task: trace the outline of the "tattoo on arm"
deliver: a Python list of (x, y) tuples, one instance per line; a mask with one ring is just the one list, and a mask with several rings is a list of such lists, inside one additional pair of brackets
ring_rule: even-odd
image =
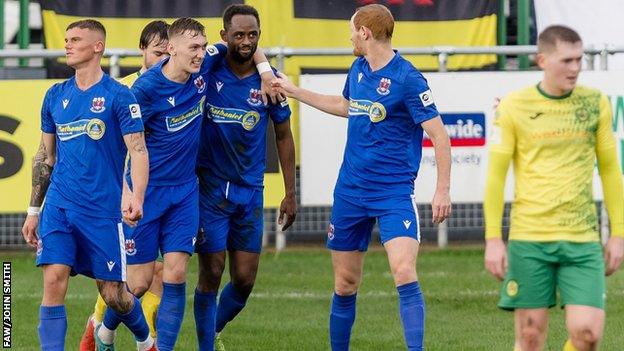
[(134, 133), (130, 135), (130, 144), (132, 151), (141, 154), (147, 154), (147, 150), (144, 137), (144, 133), (142, 132), (138, 132), (140, 133)]
[(42, 203), (49, 186), (53, 167), (45, 162), (48, 160), (48, 155), (45, 144), (42, 139), (38, 150), (33, 159), (32, 180), (32, 191), (30, 203), (30, 206), (40, 207)]

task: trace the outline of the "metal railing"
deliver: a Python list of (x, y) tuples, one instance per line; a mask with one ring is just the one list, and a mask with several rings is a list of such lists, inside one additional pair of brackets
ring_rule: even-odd
[[(448, 71), (448, 58), (454, 55), (481, 55), (485, 54), (498, 55), (528, 55), (537, 53), (537, 46), (532, 45), (524, 46), (463, 47), (442, 46), (424, 47), (412, 47), (396, 48), (403, 55), (437, 56), (439, 73)], [(318, 56), (352, 56), (352, 48), (303, 48), (281, 47), (270, 47), (264, 49), (267, 57), (276, 59), (276, 68), (283, 70), (286, 59), (293, 57)], [(600, 47), (588, 47), (584, 48), (587, 69), (592, 70), (597, 69), (594, 63), (596, 55), (600, 58), (598, 69), (603, 70), (608, 70), (609, 55), (624, 53), (624, 47), (617, 47), (610, 45), (605, 45)], [(22, 49), (6, 49), (0, 51), (0, 59), (7, 58), (61, 58), (65, 56), (64, 50)], [(142, 54), (138, 50), (122, 49), (107, 49), (103, 55), (110, 58), (110, 75), (118, 78), (120, 70), (120, 59), (127, 57), (138, 57)]]

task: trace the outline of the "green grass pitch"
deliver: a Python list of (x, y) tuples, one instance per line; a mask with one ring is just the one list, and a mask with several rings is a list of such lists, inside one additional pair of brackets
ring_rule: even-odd
[[(263, 253), (256, 286), (247, 306), (239, 316), (227, 326), (222, 335), (228, 350), (329, 350), (328, 335), (328, 312), (332, 289), (332, 274), (329, 253), (321, 248), (290, 249), (278, 255), (271, 253)], [(513, 314), (496, 309), (499, 284), (484, 271), (483, 264), (483, 251), (476, 247), (462, 247), (445, 250), (424, 248), (419, 256), (418, 271), (426, 302), (426, 350), (511, 350), (513, 346)], [(384, 252), (376, 248), (367, 255), (362, 286), (359, 293), (357, 315), (352, 337), (351, 350), (405, 350), (398, 311), (398, 301)], [(41, 271), (33, 265), (34, 253), (4, 253), (3, 261), (12, 261), (12, 325), (13, 350), (38, 350), (37, 341), (38, 310), (42, 291)], [(66, 303), (68, 314), (67, 350), (77, 350), (85, 320), (92, 310), (96, 295), (95, 283), (83, 277), (71, 278)], [(607, 320), (602, 350), (624, 350), (624, 273), (620, 272), (608, 279)], [(190, 267), (185, 317), (177, 346), (177, 350), (197, 350), (192, 307), (192, 299), (197, 273), (197, 261), (193, 258)], [(560, 350), (566, 337), (562, 310), (553, 307), (546, 350)], [(133, 338), (123, 325), (117, 335), (117, 350), (135, 350)]]

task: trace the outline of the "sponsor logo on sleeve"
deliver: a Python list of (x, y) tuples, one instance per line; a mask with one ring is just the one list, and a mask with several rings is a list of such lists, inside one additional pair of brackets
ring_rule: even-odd
[(419, 94), (419, 97), (424, 107), (434, 104), (434, 101), (431, 90), (426, 90), (426, 91)]
[(218, 54), (219, 52), (215, 45), (209, 45), (208, 47), (207, 45), (206, 51), (209, 56), (214, 56)]
[(139, 104), (130, 104), (129, 107), (130, 113), (132, 118), (141, 118), (141, 113)]

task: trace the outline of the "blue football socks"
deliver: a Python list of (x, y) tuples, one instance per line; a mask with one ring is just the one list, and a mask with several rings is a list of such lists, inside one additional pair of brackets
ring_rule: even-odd
[(217, 292), (206, 292), (206, 293), (195, 290), (194, 303), (194, 311), (196, 330), (198, 341), (200, 351), (214, 351), (215, 327), (217, 306), (216, 299)]
[(230, 281), (223, 289), (221, 292), (217, 309), (216, 325), (215, 329), (217, 333), (221, 332), (227, 323), (231, 321), (246, 305), (247, 298), (238, 293)]
[(352, 327), (354, 323), (356, 314), (356, 301), (357, 293), (349, 296), (341, 296), (334, 293), (331, 305), (330, 318), (330, 340), (332, 351), (345, 351), (349, 350), (349, 345)]
[(423, 350), (424, 329), (425, 315), (425, 307), (422, 293), (418, 282), (411, 282), (397, 287), (399, 298), (399, 309), (404, 331), (404, 335), (407, 347), (409, 351)]
[(38, 328), (38, 332), (42, 350), (49, 351), (64, 351), (65, 338), (67, 327), (67, 320), (65, 307), (64, 305), (52, 306), (42, 306), (40, 308), (40, 322)]
[(157, 316), (156, 324), (157, 336), (157, 346), (160, 351), (173, 351), (177, 337), (179, 333), (183, 319), (186, 300), (185, 292), (186, 290), (186, 283), (175, 284), (163, 282), (163, 292), (161, 302)]

